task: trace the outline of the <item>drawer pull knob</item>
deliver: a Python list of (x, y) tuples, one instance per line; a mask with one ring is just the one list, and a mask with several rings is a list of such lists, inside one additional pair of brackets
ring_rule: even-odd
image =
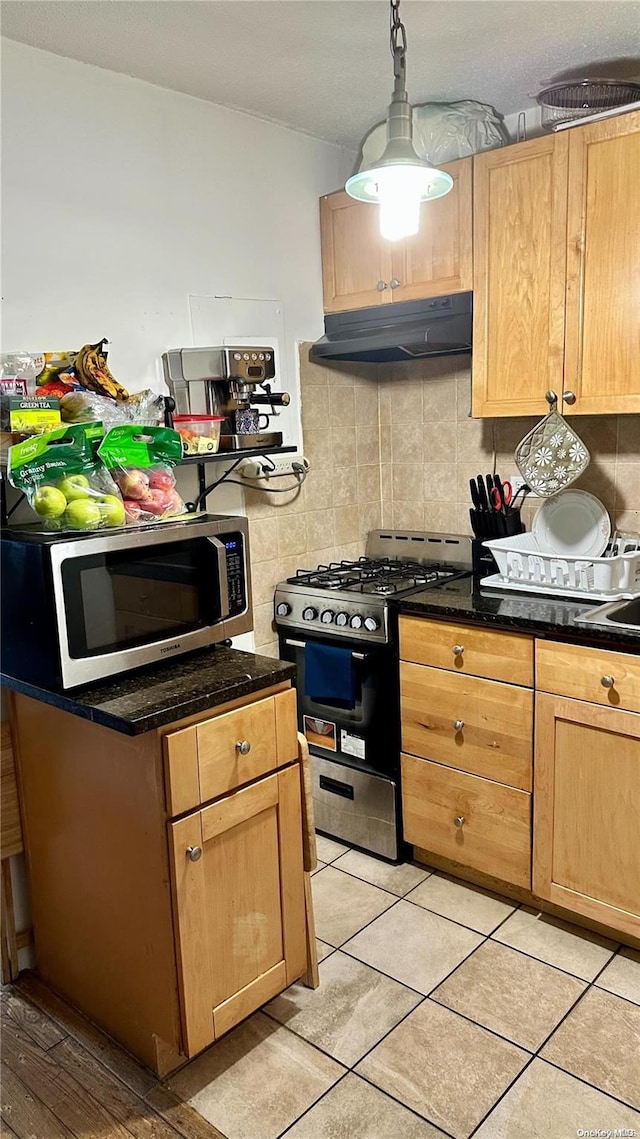
[(453, 656), (457, 657), (461, 656), (464, 652), (464, 646), (460, 645), (454, 645), (452, 648)]
[(392, 290), (394, 290), (400, 286), (401, 282), (398, 278), (394, 277), (393, 277), (390, 282), (390, 286)]
[(377, 291), (381, 292), (388, 288), (388, 284), (384, 281), (383, 280), (379, 280), (376, 285), (376, 287)]
[(251, 750), (251, 743), (247, 740), (243, 740), (236, 743), (236, 749), (240, 755), (246, 756)]
[(199, 846), (189, 846), (186, 851), (188, 857), (190, 861), (197, 862), (201, 858), (202, 854), (202, 848)]
[(461, 732), (464, 727), (464, 721), (460, 719), (456, 719), (453, 723), (453, 726), (456, 732)]
[(465, 821), (465, 817), (463, 816), (457, 816), (454, 820), (454, 824), (457, 828), (461, 828), (463, 825)]
[(608, 675), (606, 675), (601, 678), (601, 685), (606, 689), (612, 689), (615, 684), (615, 677)]

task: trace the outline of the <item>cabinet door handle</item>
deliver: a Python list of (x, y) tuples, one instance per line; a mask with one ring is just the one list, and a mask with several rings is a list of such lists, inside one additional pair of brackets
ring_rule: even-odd
[(463, 825), (465, 821), (465, 817), (463, 816), (459, 816), (454, 819), (454, 824), (457, 828), (461, 828)]
[(384, 281), (380, 279), (377, 283), (376, 288), (379, 292), (381, 292), (388, 288), (388, 284)]
[(614, 688), (615, 684), (615, 678), (610, 675), (606, 675), (601, 677), (601, 685), (606, 689), (610, 689)]
[(395, 277), (393, 277), (390, 282), (390, 286), (392, 290), (394, 290), (399, 287), (400, 287), (401, 283), (401, 281)]
[(456, 657), (462, 656), (464, 652), (464, 645), (454, 645), (452, 648), (453, 655)]
[(246, 740), (242, 740), (236, 742), (236, 749), (239, 754), (244, 756), (248, 754), (251, 749), (251, 745), (250, 741)]
[(464, 727), (464, 721), (460, 719), (456, 719), (453, 723), (454, 730), (459, 733)]
[(563, 392), (563, 401), (569, 405), (572, 405), (576, 403), (576, 396), (574, 392), (570, 391)]
[(202, 854), (202, 848), (199, 846), (189, 846), (186, 851), (188, 857), (190, 861), (197, 862), (201, 858)]

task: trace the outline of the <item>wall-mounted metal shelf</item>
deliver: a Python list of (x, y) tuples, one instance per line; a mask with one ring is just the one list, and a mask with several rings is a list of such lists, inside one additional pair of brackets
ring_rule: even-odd
[[(229, 462), (236, 466), (246, 458), (267, 457), (274, 455), (297, 452), (298, 448), (294, 446), (278, 446), (274, 447), (252, 448), (240, 450), (218, 452), (210, 455), (184, 456), (179, 466), (196, 466), (198, 477), (198, 497), (196, 505), (203, 506), (206, 497), (207, 481), (205, 474), (205, 466), (212, 462)], [(193, 508), (188, 503), (189, 509)]]

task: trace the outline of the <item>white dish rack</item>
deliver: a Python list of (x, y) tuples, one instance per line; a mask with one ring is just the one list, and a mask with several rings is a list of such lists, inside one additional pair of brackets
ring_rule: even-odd
[(494, 588), (563, 596), (578, 599), (601, 601), (632, 599), (640, 596), (640, 550), (633, 551), (609, 557), (580, 557), (555, 555), (541, 549), (535, 536), (531, 532), (516, 536), (487, 541), (483, 543), (492, 553), (497, 563), (499, 572), (481, 580), (481, 585)]

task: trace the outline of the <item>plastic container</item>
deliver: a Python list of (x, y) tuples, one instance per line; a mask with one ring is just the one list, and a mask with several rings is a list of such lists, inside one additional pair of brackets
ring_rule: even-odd
[(542, 90), (536, 97), (538, 103), (541, 107), (541, 124), (544, 130), (554, 130), (559, 124), (585, 118), (609, 110), (621, 108), (638, 100), (640, 96), (640, 84), (635, 82), (598, 78), (593, 78), (556, 83)]
[(174, 429), (181, 435), (184, 455), (211, 454), (218, 452), (222, 421), (226, 418), (222, 416), (191, 415), (173, 415), (173, 421)]
[(521, 535), (488, 541), (483, 544), (492, 552), (498, 567), (498, 573), (481, 581), (481, 585), (501, 589), (513, 589), (528, 592), (559, 595), (578, 599), (607, 601), (618, 599), (631, 599), (640, 596), (640, 551), (635, 551), (607, 557), (580, 557), (555, 555), (540, 549), (535, 535), (528, 533)]

